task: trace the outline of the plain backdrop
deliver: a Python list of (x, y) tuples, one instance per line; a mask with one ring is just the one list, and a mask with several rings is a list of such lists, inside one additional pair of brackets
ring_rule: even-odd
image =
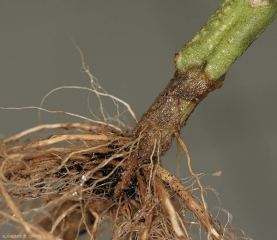
[[(219, 6), (220, 0), (182, 0), (167, 1), (163, 0), (135, 1), (126, 0), (80, 1), (61, 0), (35, 1), (0, 1), (0, 107), (38, 106), (43, 96), (55, 87), (66, 85), (90, 86), (90, 79), (80, 71), (81, 63), (80, 56), (70, 38), (80, 46), (91, 71), (106, 91), (128, 102), (139, 118), (143, 114), (172, 77), (174, 72), (173, 59), (175, 53), (179, 51), (182, 45), (189, 41)], [(197, 108), (182, 131), (182, 135), (189, 149), (194, 172), (208, 174), (202, 180), (204, 185), (212, 187), (218, 192), (222, 207), (233, 215), (233, 225), (241, 227), (250, 238), (257, 239), (276, 239), (277, 157), (277, 110), (276, 106), (277, 100), (276, 62), (277, 20), (265, 32), (235, 63), (227, 74), (224, 85), (221, 89), (211, 93)], [(44, 107), (53, 110), (64, 110), (92, 118), (87, 105), (87, 92), (79, 90), (62, 90), (53, 94), (46, 101)], [(0, 137), (9, 136), (38, 124), (37, 110), (0, 110)], [(49, 123), (82, 120), (59, 114), (49, 114), (43, 113), (42, 123)], [(163, 159), (164, 166), (174, 173), (176, 172), (176, 147), (174, 146)], [(207, 191), (207, 197), (210, 210), (215, 213), (220, 204), (212, 191)], [(180, 173), (181, 177), (189, 177), (183, 153)], [(104, 106), (107, 112), (113, 111), (114, 105), (110, 103)], [(222, 177), (212, 177), (211, 173), (222, 170)], [(223, 225), (227, 220), (226, 214), (221, 214)], [(8, 234), (1, 228), (0, 234)], [(131, 116), (128, 124), (133, 125)]]

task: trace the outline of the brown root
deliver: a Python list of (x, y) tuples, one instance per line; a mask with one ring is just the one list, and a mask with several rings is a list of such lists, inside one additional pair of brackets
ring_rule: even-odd
[[(0, 188), (2, 197), (0, 214), (2, 227), (10, 226), (13, 233), (22, 233), (30, 235), (40, 235), (40, 239), (77, 239), (82, 236), (87, 236), (87, 239), (97, 239), (102, 235), (101, 226), (107, 222), (112, 222), (113, 239), (191, 239), (191, 224), (180, 211), (185, 208), (192, 212), (201, 225), (206, 230), (208, 239), (228, 239), (225, 229), (216, 227), (218, 225), (206, 208), (204, 201), (200, 202), (193, 195), (191, 191), (184, 187), (180, 181), (160, 165), (160, 159), (153, 154), (159, 151), (159, 140), (154, 145), (153, 153), (148, 160), (140, 163), (131, 161), (137, 153), (137, 147), (141, 137), (135, 138), (123, 132), (116, 132), (107, 126), (75, 123), (61, 123), (37, 127), (0, 142)], [(38, 132), (55, 129), (55, 133), (41, 134), (41, 138), (37, 139)], [(58, 128), (64, 129), (62, 133), (57, 133)], [(35, 140), (29, 140), (33, 139), (32, 134), (36, 134)], [(122, 187), (123, 181), (126, 185)]]

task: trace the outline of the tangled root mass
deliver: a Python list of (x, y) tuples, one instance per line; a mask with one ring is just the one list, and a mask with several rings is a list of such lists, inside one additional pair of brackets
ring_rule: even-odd
[[(2, 228), (7, 227), (14, 233), (40, 234), (41, 239), (96, 239), (104, 233), (102, 226), (108, 226), (107, 222), (112, 222), (112, 239), (181, 239), (190, 239), (193, 232), (193, 222), (198, 221), (199, 225), (203, 225), (200, 218), (204, 218), (203, 222), (210, 228), (210, 237), (214, 239), (223, 239), (222, 228), (215, 223), (198, 201), (189, 192), (186, 188), (178, 186), (177, 179), (172, 176), (161, 167), (158, 161), (150, 160), (141, 164), (133, 174), (127, 188), (123, 189), (119, 197), (115, 197), (114, 190), (122, 182), (129, 165), (128, 159), (136, 149), (138, 140), (123, 132), (117, 132), (108, 126), (83, 123), (56, 124), (57, 129), (41, 133), (41, 139), (37, 138), (37, 131), (47, 130), (52, 125), (31, 129), (26, 136), (14, 137), (1, 141), (0, 161), (1, 175), (1, 220)], [(187, 214), (189, 210), (195, 211), (195, 217), (187, 220)], [(190, 205), (200, 204), (198, 209), (191, 209)], [(58, 132), (59, 127), (64, 130), (59, 133), (51, 133), (51, 131)], [(34, 134), (36, 135), (36, 140), (30, 140)], [(202, 215), (198, 215), (197, 211), (203, 211)]]
[[(119, 99), (108, 94), (99, 85), (88, 69), (81, 53), (83, 70), (91, 78), (91, 88), (82, 88), (94, 93), (99, 101), (103, 121), (98, 120), (91, 123), (62, 123), (42, 125), (27, 130), (17, 135), (0, 141), (0, 191), (1, 195), (0, 210), (0, 222), (2, 233), (21, 234), (27, 239), (33, 239), (35, 235), (41, 239), (100, 239), (105, 232), (111, 231), (113, 240), (120, 239), (196, 239), (192, 236), (199, 236), (200, 229), (204, 229), (206, 239), (238, 239), (233, 231), (237, 230), (227, 223), (224, 227), (208, 212), (203, 193), (203, 188), (197, 175), (192, 172), (190, 165), (188, 165), (191, 174), (201, 189), (201, 201), (192, 194), (192, 188), (187, 188), (173, 175), (161, 166), (160, 157), (164, 147), (158, 134), (151, 134), (151, 127), (141, 124), (137, 134), (131, 135), (108, 122), (102, 104), (101, 97), (111, 97), (118, 109), (118, 103), (122, 103), (132, 115), (137, 124), (136, 118), (129, 105)], [(150, 138), (152, 136), (150, 146), (144, 141)], [(115, 122), (119, 124), (123, 123), (116, 117)], [(241, 239), (248, 239), (243, 233)], [(181, 143), (181, 137), (176, 135)], [(145, 152), (143, 145), (147, 148)]]

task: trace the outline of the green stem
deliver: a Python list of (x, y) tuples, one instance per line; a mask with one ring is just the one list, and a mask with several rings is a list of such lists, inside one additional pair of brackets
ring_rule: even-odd
[(266, 28), (274, 19), (277, 13), (277, 0), (225, 0), (217, 11), (211, 16), (209, 20), (190, 42), (183, 46), (175, 60), (175, 65), (177, 70), (186, 71), (187, 68), (193, 65), (200, 66), (205, 64), (205, 71), (211, 80), (216, 80), (227, 72), (230, 66), (250, 45)]
[(220, 87), (223, 83), (224, 77), (230, 66), (249, 46), (265, 29), (275, 18), (277, 11), (277, 0), (224, 0), (220, 7), (211, 17), (208, 22), (196, 35), (191, 41), (184, 46), (174, 59), (176, 70), (173, 78), (144, 115), (133, 131), (135, 137), (140, 137), (137, 155), (136, 159), (147, 160), (152, 155), (154, 146), (158, 146), (158, 151), (154, 155), (164, 155), (170, 147), (174, 137), (174, 132), (179, 132), (184, 125), (197, 104), (206, 97), (208, 93)]

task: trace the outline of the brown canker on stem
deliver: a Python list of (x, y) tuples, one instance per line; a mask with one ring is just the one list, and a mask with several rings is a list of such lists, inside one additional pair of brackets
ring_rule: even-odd
[(155, 156), (164, 155), (171, 146), (174, 136), (174, 132), (180, 132), (181, 129), (185, 124), (189, 116), (198, 103), (208, 95), (208, 93), (222, 86), (225, 75), (214, 81), (210, 79), (204, 70), (205, 66), (194, 66), (189, 68), (184, 72), (180, 71), (176, 71), (173, 78), (170, 81), (166, 88), (162, 91), (146, 113), (142, 117), (140, 121), (133, 130), (134, 137), (138, 137), (142, 133), (142, 138), (140, 139), (137, 153), (137, 157), (143, 160), (149, 159), (153, 151), (154, 143), (156, 140), (160, 149), (160, 153), (155, 153)]

